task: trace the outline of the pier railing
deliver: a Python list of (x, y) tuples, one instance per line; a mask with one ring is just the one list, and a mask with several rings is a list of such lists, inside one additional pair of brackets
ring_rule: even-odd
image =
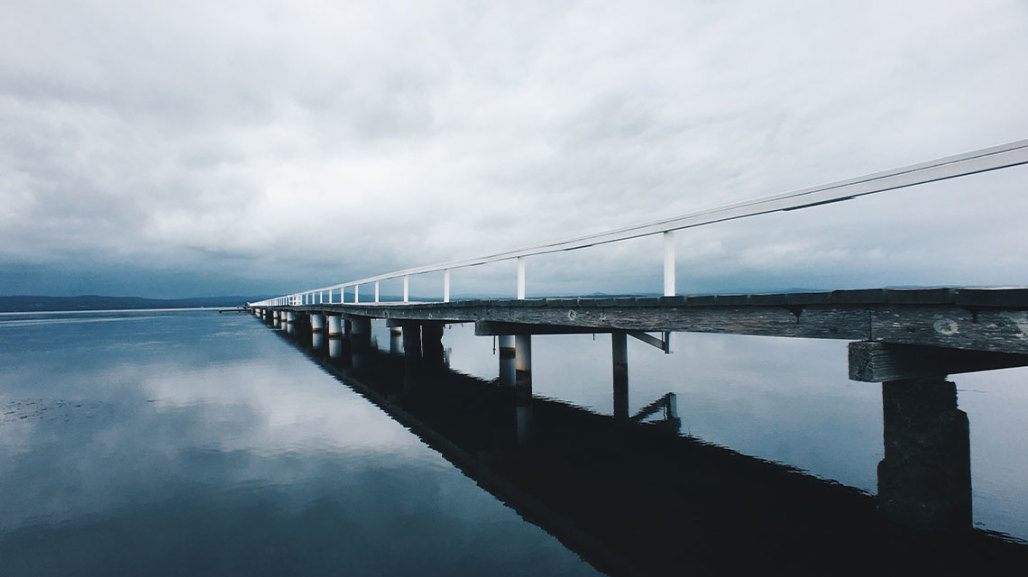
[(578, 249), (659, 234), (663, 235), (663, 260), (664, 296), (674, 296), (676, 291), (674, 231), (781, 211), (791, 211), (848, 200), (872, 194), (999, 169), (1028, 164), (1028, 139), (818, 186), (598, 233), (472, 258), (410, 268), (285, 295), (250, 304), (254, 306), (275, 306), (346, 303), (346, 289), (352, 288), (353, 302), (361, 302), (360, 287), (373, 286), (373, 302), (379, 302), (381, 281), (403, 278), (403, 302), (410, 302), (409, 280), (411, 276), (443, 271), (443, 302), (450, 302), (452, 270), (511, 260), (517, 260), (516, 297), (524, 300), (526, 293), (526, 257)]

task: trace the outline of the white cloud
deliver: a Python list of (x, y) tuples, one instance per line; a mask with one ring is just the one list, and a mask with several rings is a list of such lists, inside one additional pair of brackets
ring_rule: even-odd
[[(444, 3), (182, 3), (170, 8), (131, 3), (7, 3), (0, 11), (0, 197), (0, 265), (68, 268), (85, 254), (103, 276), (103, 264), (194, 271), (218, 270), (224, 286), (292, 289), (560, 238), (761, 196), (1023, 138), (1028, 129), (1028, 9), (1015, 0), (968, 4), (839, 2), (833, 3), (521, 3), (510, 6)], [(867, 252), (826, 226), (807, 239), (784, 239), (782, 246), (827, 245), (845, 255)], [(973, 230), (1023, 244), (1015, 213), (999, 211)], [(790, 216), (750, 222), (737, 235), (766, 240), (765, 226), (791, 228)], [(1024, 171), (1002, 183), (996, 202), (1019, 197)], [(967, 220), (937, 206), (920, 209), (957, 225)], [(747, 274), (746, 267), (688, 261), (733, 275)], [(974, 195), (953, 193), (953, 203), (973, 205)], [(980, 270), (952, 277), (974, 283)], [(784, 263), (779, 274), (804, 274)], [(771, 245), (747, 251), (783, 251)]]

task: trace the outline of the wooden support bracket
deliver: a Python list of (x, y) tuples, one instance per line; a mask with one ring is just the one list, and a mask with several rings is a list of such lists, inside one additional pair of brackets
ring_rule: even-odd
[(896, 344), (869, 341), (849, 342), (849, 379), (863, 382), (879, 382), (944, 376), (954, 374), (1023, 366), (1028, 366), (1028, 354), (1022, 354), (964, 350), (918, 345)]
[(655, 337), (645, 332), (639, 331), (628, 331), (627, 334), (641, 341), (661, 350), (666, 354), (670, 354), (670, 346), (671, 340), (669, 331), (663, 331), (660, 338)]

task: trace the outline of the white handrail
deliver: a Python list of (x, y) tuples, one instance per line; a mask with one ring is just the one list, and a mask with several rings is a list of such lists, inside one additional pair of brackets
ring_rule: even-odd
[[(866, 195), (994, 170), (1028, 164), (1028, 139), (1014, 142), (814, 187), (752, 200), (594, 234), (467, 259), (411, 268), (324, 287), (307, 290), (250, 304), (256, 306), (295, 302), (297, 296), (323, 291), (341, 290), (361, 284), (376, 283), (376, 303), (379, 281), (404, 277), (404, 301), (408, 299), (409, 279), (411, 275), (462, 268), (542, 254), (573, 250), (646, 236), (780, 211), (790, 211), (847, 200)], [(673, 244), (669, 256), (665, 246), (665, 294), (674, 294)], [(524, 260), (519, 261), (518, 297), (523, 298)]]

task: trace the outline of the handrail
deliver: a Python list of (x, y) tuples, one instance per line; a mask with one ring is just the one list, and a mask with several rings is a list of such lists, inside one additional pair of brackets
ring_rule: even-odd
[[(437, 271), (444, 271), (556, 252), (568, 251), (662, 233), (669, 236), (674, 231), (774, 212), (795, 210), (853, 199), (861, 196), (999, 169), (1028, 164), (1028, 139), (1014, 142), (831, 183), (645, 223), (638, 224), (603, 232), (472, 258), (410, 268), (356, 280), (298, 292), (250, 304), (254, 306), (283, 304), (298, 297), (323, 293), (386, 280)], [(671, 274), (670, 291), (673, 295), (673, 243), (665, 241), (665, 275)], [(519, 259), (519, 298), (523, 298), (524, 276), (524, 261)], [(448, 301), (449, 276), (447, 272), (444, 292)], [(665, 294), (669, 293), (666, 281)]]

